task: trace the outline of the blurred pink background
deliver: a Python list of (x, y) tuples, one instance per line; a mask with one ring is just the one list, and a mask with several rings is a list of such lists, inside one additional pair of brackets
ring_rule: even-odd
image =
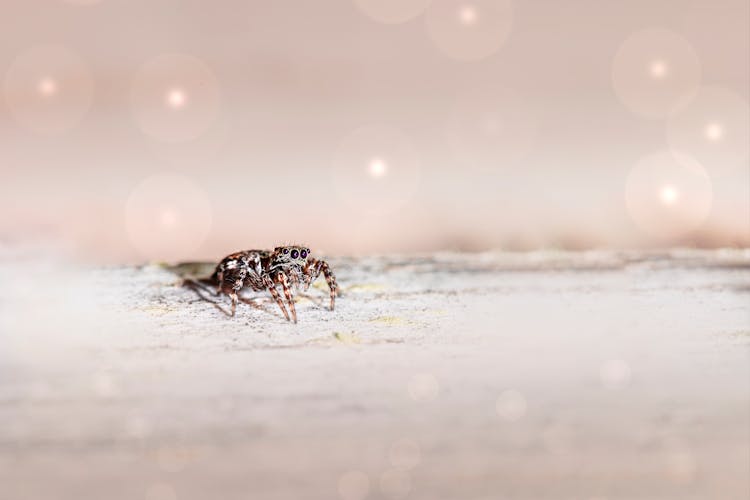
[(4, 3), (1, 29), (0, 170), (0, 242), (45, 242), (92, 262), (136, 262), (148, 260), (216, 259), (231, 251), (295, 241), (327, 253), (360, 254), (396, 251), (687, 246), (716, 247), (750, 245), (750, 199), (748, 109), (749, 9), (747, 0), (573, 1), (436, 0), (218, 1), (180, 0), (19, 0)]

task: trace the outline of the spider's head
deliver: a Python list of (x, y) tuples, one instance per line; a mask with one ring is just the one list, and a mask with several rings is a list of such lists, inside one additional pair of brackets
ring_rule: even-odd
[(310, 255), (310, 249), (303, 246), (291, 245), (293, 246), (283, 246), (274, 248), (273, 260), (277, 263), (284, 266), (304, 266)]

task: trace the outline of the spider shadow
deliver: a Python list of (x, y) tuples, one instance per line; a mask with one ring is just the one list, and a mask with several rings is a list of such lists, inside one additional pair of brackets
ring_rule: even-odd
[[(210, 285), (216, 286), (209, 279), (184, 278), (181, 285), (193, 291), (200, 301), (208, 302), (219, 311), (228, 317), (232, 317), (230, 308), (221, 305), (220, 301), (225, 295), (217, 295), (214, 288)], [(283, 318), (284, 317), (280, 314), (270, 310), (264, 305), (257, 303), (260, 301), (266, 301), (266, 299), (259, 297), (248, 298), (238, 294), (238, 301), (250, 306), (255, 309), (271, 315)]]
[(193, 291), (200, 301), (208, 302), (209, 303), (218, 310), (227, 316), (231, 318), (231, 312), (220, 305), (216, 300), (212, 300), (210, 296), (216, 297), (217, 299), (221, 296), (217, 296), (214, 291), (210, 290), (206, 284), (202, 283), (203, 280), (192, 278), (184, 278), (181, 285)]
[(319, 308), (326, 308), (324, 301), (326, 300), (324, 298), (313, 296), (307, 293), (302, 291), (298, 291), (297, 296), (308, 300), (312, 303)]
[[(165, 266), (166, 269), (181, 279), (181, 286), (189, 289), (195, 293), (198, 300), (206, 302), (210, 304), (227, 317), (232, 317), (229, 303), (222, 305), (222, 299), (225, 295), (216, 295), (216, 284), (211, 278), (197, 276), (210, 276), (214, 269), (216, 263), (204, 262), (186, 262), (173, 265)], [(248, 298), (240, 295), (238, 298), (240, 302), (249, 305), (253, 308), (274, 316), (283, 318), (280, 312), (273, 311), (258, 303), (259, 300), (266, 300), (260, 297), (256, 298)]]

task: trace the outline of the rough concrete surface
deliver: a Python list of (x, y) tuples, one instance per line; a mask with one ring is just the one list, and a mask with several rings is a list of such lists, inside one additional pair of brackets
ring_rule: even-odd
[(268, 294), (247, 294), (234, 319), (227, 316), (228, 300), (184, 283), (211, 267), (201, 264), (84, 269), (7, 251), (0, 265), (0, 499), (182, 500), (201, 499), (701, 499), (747, 499), (750, 488), (750, 253), (743, 251), (674, 251), (657, 253), (614, 252), (445, 254), (330, 259), (344, 293), (329, 312), (324, 279), (297, 301), (299, 324), (287, 323)]

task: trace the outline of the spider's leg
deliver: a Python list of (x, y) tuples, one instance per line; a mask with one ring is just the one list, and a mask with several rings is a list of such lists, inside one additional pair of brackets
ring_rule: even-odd
[(281, 309), (287, 321), (290, 321), (289, 315), (285, 307), (273, 282), (269, 276), (265, 274), (264, 279), (264, 283)]
[(219, 271), (216, 275), (217, 279), (217, 286), (215, 294), (217, 296), (221, 295), (222, 291), (224, 275), (223, 271)]
[(305, 270), (306, 280), (306, 286), (308, 286), (320, 275), (321, 271), (324, 275), (330, 291), (330, 310), (334, 310), (335, 298), (338, 294), (338, 288), (335, 276), (326, 261), (314, 259), (308, 264)]
[(292, 315), (292, 321), (297, 324), (297, 318), (296, 311), (293, 298), (291, 291), (289, 287), (289, 281), (285, 273), (281, 272), (277, 275), (277, 279), (281, 284), (290, 310)]
[(338, 288), (335, 276), (326, 261), (321, 261), (321, 267), (327, 283), (330, 290), (330, 310), (334, 310), (335, 297), (337, 296), (338, 292)]
[(238, 293), (244, 286), (248, 271), (245, 266), (241, 266), (234, 268), (220, 271), (217, 275), (219, 281), (217, 289), (217, 295), (221, 293), (227, 293), (230, 297), (232, 302), (231, 307), (231, 316), (235, 316), (237, 301), (238, 303)]
[(241, 269), (234, 281), (232, 285), (232, 293), (229, 295), (232, 301), (231, 310), (231, 316), (235, 316), (236, 307), (238, 300), (238, 292), (243, 288), (244, 284), (244, 280), (247, 273), (245, 269)]
[(243, 288), (244, 282), (245, 273), (242, 273), (241, 277), (238, 278), (234, 283), (232, 287), (232, 293), (229, 295), (232, 301), (231, 308), (231, 316), (234, 317), (238, 300), (238, 292)]

